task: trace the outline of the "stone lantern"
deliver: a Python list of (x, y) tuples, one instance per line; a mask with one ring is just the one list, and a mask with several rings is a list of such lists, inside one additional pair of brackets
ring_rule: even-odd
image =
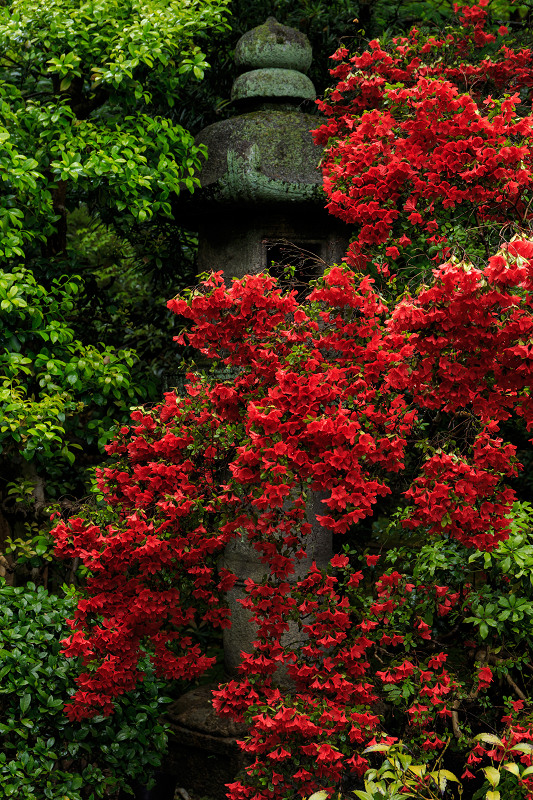
[[(201, 187), (182, 210), (182, 218), (187, 226), (198, 231), (198, 272), (223, 271), (226, 279), (264, 271), (282, 260), (296, 268), (296, 279), (303, 283), (318, 275), (325, 265), (342, 261), (349, 240), (346, 226), (333, 219), (325, 210), (320, 168), (321, 149), (314, 144), (310, 131), (321, 123), (318, 115), (309, 113), (316, 95), (312, 81), (305, 74), (311, 64), (312, 49), (306, 36), (271, 19), (245, 34), (236, 45), (235, 58), (242, 72), (233, 85), (232, 100), (240, 115), (214, 123), (200, 132), (196, 141), (207, 146), (208, 158), (200, 173)], [(218, 718), (211, 706), (210, 686), (189, 692), (169, 708), (173, 733), (169, 765), (181, 785), (200, 793), (224, 797), (224, 783), (231, 780), (240, 761), (234, 738), (242, 732), (229, 722)], [(232, 614), (232, 628), (224, 632), (225, 669), (228, 677), (237, 675), (241, 651), (251, 651), (256, 629), (238, 600), (244, 596), (244, 580), (250, 577), (259, 581), (266, 570), (256, 550), (242, 537), (228, 545), (221, 562), (238, 576), (237, 585), (227, 598)], [(316, 522), (316, 514), (321, 512), (319, 496), (309, 500), (308, 517), (314, 528), (303, 544), (308, 556), (298, 564), (298, 578), (307, 572), (313, 560), (325, 567), (331, 555), (331, 535)]]
[(201, 171), (201, 188), (194, 193), (189, 212), (191, 228), (198, 230), (198, 271), (223, 270), (228, 279), (264, 270), (276, 262), (292, 259), (300, 280), (307, 280), (320, 270), (320, 261), (326, 264), (338, 263), (346, 252), (348, 240), (346, 226), (332, 218), (326, 211), (320, 168), (321, 149), (314, 144), (310, 131), (320, 125), (320, 117), (311, 113), (316, 95), (313, 84), (306, 74), (312, 59), (311, 46), (306, 36), (297, 30), (283, 26), (271, 17), (262, 25), (246, 33), (236, 45), (235, 59), (242, 72), (234, 83), (231, 98), (240, 115), (214, 123), (200, 132), (196, 141), (207, 146), (208, 158)]

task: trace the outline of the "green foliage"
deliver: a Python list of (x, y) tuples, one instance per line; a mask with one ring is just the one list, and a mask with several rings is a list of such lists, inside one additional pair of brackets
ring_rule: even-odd
[[(174, 197), (194, 189), (204, 153), (187, 130), (172, 121), (169, 113), (188, 83), (201, 81), (208, 66), (203, 51), (208, 37), (224, 31), (227, 0), (141, 0), (135, 3), (112, 0), (10, 0), (0, 5), (0, 309), (0, 559), (7, 554), (9, 570), (14, 568), (15, 555), (35, 560), (43, 546), (39, 539), (47, 536), (43, 512), (50, 498), (85, 494), (86, 470), (100, 455), (117, 424), (128, 417), (131, 405), (153, 398), (159, 390), (171, 333), (163, 298), (180, 286), (180, 271), (190, 272), (191, 260), (186, 243), (180, 248), (173, 213)], [(22, 487), (29, 479), (33, 485), (33, 497)], [(19, 484), (17, 504), (10, 484)]]
[(432, 769), (425, 764), (417, 764), (402, 743), (389, 745), (385, 744), (376, 744), (365, 749), (364, 754), (377, 753), (384, 753), (386, 757), (378, 769), (368, 769), (365, 775), (365, 791), (354, 790), (354, 795), (360, 800), (379, 800), (384, 797), (390, 800), (401, 800), (406, 797), (412, 797), (418, 800), (437, 800), (444, 796), (447, 785), (454, 783), (458, 785), (460, 797), (462, 793), (462, 786), (454, 773), (441, 767), (440, 763), (442, 759), (438, 758)]
[(500, 543), (496, 549), (489, 553), (474, 552), (468, 559), (472, 569), (483, 574), (483, 580), (477, 591), (479, 600), (472, 607), (472, 614), (466, 621), (478, 627), (481, 638), (486, 639), (491, 636), (497, 637), (504, 647), (510, 641), (524, 648), (524, 655), (530, 641), (530, 632), (533, 626), (533, 509), (529, 503), (517, 503), (514, 507), (514, 512), (509, 539)]
[(27, 255), (27, 245), (41, 241), (52, 254), (63, 251), (65, 242), (50, 241), (58, 232), (58, 219), (64, 216), (70, 193), (98, 198), (98, 206), (109, 208), (131, 222), (148, 220), (159, 214), (171, 217), (170, 196), (183, 188), (192, 190), (198, 181), (194, 175), (202, 153), (186, 130), (153, 111), (173, 106), (185, 81), (202, 79), (206, 64), (194, 38), (223, 29), (224, 0), (200, 0), (196, 2), (147, 0), (141, 3), (120, 3), (107, 0), (84, 2), (77, 0), (53, 0), (49, 3), (15, 0), (0, 8), (0, 165), (4, 187), (0, 204), (0, 215), (6, 242), (2, 255), (7, 257)]
[[(379, 767), (367, 770), (364, 777), (365, 791), (356, 790), (352, 793), (360, 800), (401, 800), (406, 797), (411, 797), (417, 800), (438, 800), (444, 797), (451, 799), (463, 797), (464, 787), (454, 772), (441, 767), (442, 753), (433, 764), (417, 763), (406, 746), (401, 742), (391, 744), (376, 744), (365, 749), (365, 754), (383, 754), (385, 758)], [(506, 744), (499, 737), (489, 733), (482, 733), (475, 737), (473, 744), (477, 742), (498, 748), (497, 757), (490, 765), (481, 767), (483, 786), (476, 793), (474, 797), (487, 800), (500, 800), (509, 796), (520, 797), (528, 796), (527, 789), (517, 783), (517, 779), (522, 782), (532, 776), (533, 768), (513, 760), (523, 754), (531, 755), (533, 748), (529, 743), (524, 741), (514, 745)], [(325, 800), (327, 792), (317, 792), (308, 800)]]
[(151, 673), (138, 690), (123, 695), (112, 718), (97, 717), (89, 723), (69, 723), (64, 715), (63, 706), (74, 691), (77, 666), (75, 659), (67, 660), (61, 653), (61, 641), (69, 632), (64, 618), (73, 612), (75, 597), (71, 592), (65, 597), (53, 596), (41, 587), (13, 588), (0, 582), (0, 780), (3, 797), (24, 800), (84, 800), (106, 796), (119, 786), (127, 786), (131, 780), (146, 780), (146, 776), (160, 765), (166, 745), (166, 731), (157, 718), (163, 699), (159, 694), (159, 683)]
[[(528, 502), (516, 502), (513, 507), (509, 538), (499, 543), (495, 549), (489, 552), (476, 551), (469, 553), (456, 543), (448, 541), (437, 546), (432, 542), (417, 546), (414, 540), (412, 548), (392, 547), (387, 554), (387, 561), (392, 565), (407, 565), (415, 581), (423, 583), (433, 581), (452, 586), (463, 593), (470, 592), (469, 598), (458, 618), (463, 624), (473, 626), (473, 635), (487, 641), (488, 646), (498, 641), (500, 657), (492, 660), (503, 674), (507, 674), (511, 663), (501, 660), (502, 655), (512, 650), (512, 664), (520, 670), (522, 661), (527, 660), (531, 645), (530, 632), (533, 626), (533, 508)], [(393, 540), (401, 515), (388, 528)]]
[(134, 349), (138, 357), (131, 369), (133, 385), (141, 387), (141, 400), (158, 399), (167, 373), (176, 371), (177, 354), (171, 344), (173, 336), (179, 333), (181, 326), (177, 317), (168, 313), (166, 302), (174, 287), (196, 284), (194, 259), (198, 239), (170, 222), (138, 226), (123, 235), (98, 217), (91, 216), (87, 206), (81, 206), (68, 215), (67, 236), (69, 255), (82, 279), (82, 288), (76, 303), (77, 319), (69, 319), (76, 328), (82, 319), (85, 340), (98, 341), (110, 346), (116, 343), (119, 335), (123, 347)]
[[(90, 445), (97, 436), (100, 444), (106, 443), (114, 412), (136, 396), (130, 385), (128, 369), (133, 363), (133, 353), (126, 351), (104, 350), (75, 340), (73, 330), (65, 321), (66, 315), (73, 310), (79, 282), (66, 276), (54, 280), (49, 291), (37, 283), (31, 272), (21, 267), (13, 272), (0, 274), (0, 307), (3, 313), (0, 322), (0, 360), (1, 370), (0, 397), (5, 415), (0, 424), (0, 452), (17, 452), (27, 460), (33, 459), (41, 464), (58, 457), (73, 463), (75, 457), (72, 448), (79, 447), (73, 439), (80, 436)], [(100, 413), (96, 421), (87, 420), (87, 407), (98, 408)]]

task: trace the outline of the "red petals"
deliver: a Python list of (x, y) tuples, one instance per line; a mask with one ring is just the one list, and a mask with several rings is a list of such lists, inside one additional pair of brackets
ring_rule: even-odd
[(491, 684), (493, 679), (493, 675), (492, 671), (489, 666), (485, 666), (480, 668), (478, 672), (478, 688), (480, 689), (487, 688)]
[(346, 567), (349, 563), (349, 558), (344, 555), (335, 555), (330, 561), (330, 565), (335, 568), (339, 568)]

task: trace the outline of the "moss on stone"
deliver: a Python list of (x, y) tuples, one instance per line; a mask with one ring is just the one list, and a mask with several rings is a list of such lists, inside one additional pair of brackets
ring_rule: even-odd
[(273, 17), (269, 17), (265, 23), (245, 33), (237, 43), (235, 53), (235, 59), (238, 66), (247, 68), (256, 69), (274, 67), (297, 70), (306, 73), (312, 61), (312, 49), (307, 36), (298, 30), (282, 25)]
[[(290, 184), (306, 184), (310, 186), (322, 186), (322, 177), (318, 167), (322, 151), (314, 143), (310, 130), (318, 125), (317, 117), (295, 111), (291, 112), (270, 110), (250, 113), (216, 123), (203, 130), (197, 139), (197, 143), (206, 143), (208, 150), (208, 159), (201, 173), (202, 186), (207, 187), (224, 178), (228, 171), (228, 158), (249, 160), (248, 175), (259, 174), (269, 179)], [(252, 147), (256, 154), (250, 162)]]
[[(310, 131), (318, 125), (318, 117), (298, 111), (298, 102), (315, 98), (314, 84), (302, 73), (311, 62), (311, 48), (306, 36), (298, 31), (281, 25), (273, 18), (244, 35), (236, 46), (236, 61), (242, 65), (256, 68), (240, 76), (234, 84), (233, 99), (246, 101), (257, 97), (262, 109), (215, 123), (201, 131), (196, 141), (207, 146), (208, 158), (201, 172), (202, 189), (195, 196), (198, 203), (213, 201), (238, 205), (265, 204), (322, 203), (322, 177), (318, 167), (322, 150), (314, 144)], [(266, 107), (269, 100), (277, 107)]]
[(315, 88), (311, 80), (301, 72), (290, 69), (270, 68), (266, 69), (257, 69), (243, 74), (237, 78), (233, 85), (231, 99), (238, 100), (255, 97), (278, 98), (293, 98), (314, 100), (316, 96)]

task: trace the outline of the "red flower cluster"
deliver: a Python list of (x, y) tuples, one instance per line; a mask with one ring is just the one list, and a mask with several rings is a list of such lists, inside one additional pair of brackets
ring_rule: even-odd
[[(219, 690), (217, 710), (251, 722), (250, 737), (242, 745), (254, 758), (249, 785), (233, 786), (234, 797), (252, 797), (268, 774), (272, 796), (283, 796), (290, 784), (304, 796), (320, 783), (334, 786), (345, 772), (361, 773), (368, 762), (354, 751), (381, 730), (376, 705), (385, 688), (408, 682), (414, 687), (404, 711), (428, 750), (439, 746), (439, 721), (452, 715), (450, 699), (461, 685), (443, 666), (446, 654), (423, 655), (433, 637), (427, 614), (428, 602), (438, 618), (454, 613), (459, 597), (445, 586), (414, 586), (397, 570), (380, 575), (368, 600), (362, 572), (346, 556), (336, 555), (331, 565), (343, 579), (314, 568), (303, 578), (294, 579), (296, 561), (304, 555), (309, 492), (322, 492), (327, 513), (319, 517), (323, 527), (340, 533), (370, 514), (405, 463), (408, 443), (416, 436), (419, 413), (425, 408), (468, 415), (469, 431), (458, 451), (428, 453), (404, 498), (410, 502), (403, 524), (487, 550), (507, 536), (507, 519), (514, 494), (501, 482), (516, 471), (514, 449), (495, 436), (500, 422), (516, 409), (533, 423), (526, 387), (533, 368), (528, 354), (516, 349), (525, 328), (533, 322), (530, 293), (524, 289), (533, 261), (513, 253), (529, 251), (529, 241), (516, 239), (500, 256), (520, 283), (511, 285), (502, 263), (495, 272), (495, 260), (469, 278), (470, 315), (460, 317), (465, 291), (459, 277), (473, 275), (466, 267), (448, 264), (435, 271), (434, 289), (422, 289), (388, 315), (369, 278), (358, 280), (348, 267), (330, 269), (301, 308), (267, 276), (248, 277), (226, 288), (216, 275), (188, 300), (175, 300), (169, 305), (195, 323), (189, 336), (236, 371), (232, 382), (191, 378), (185, 398), (169, 392), (162, 406), (132, 413), (132, 423), (109, 448), (116, 463), (100, 472), (100, 486), (116, 516), (106, 527), (74, 519), (55, 528), (58, 554), (81, 557), (90, 569), (86, 600), (80, 603), (66, 653), (83, 656), (90, 669), (80, 677), (80, 689), (68, 711), (71, 717), (110, 711), (113, 697), (135, 685), (140, 649), (150, 652), (159, 672), (168, 677), (196, 677), (212, 663), (194, 641), (193, 631), (203, 620), (222, 627), (230, 623), (223, 593), (233, 585), (233, 575), (216, 568), (217, 557), (231, 538), (245, 531), (270, 569), (263, 581), (247, 580), (245, 606), (258, 626), (254, 651), (242, 657), (242, 678)], [(473, 340), (483, 356), (460, 383), (453, 369), (469, 359)], [(371, 661), (380, 649), (388, 653), (386, 668), (369, 673)], [(301, 630), (296, 650), (281, 640), (291, 625)], [(282, 694), (277, 686), (281, 669), (288, 675), (294, 691)], [(408, 643), (418, 653), (414, 661), (397, 650)], [(490, 307), (490, 325), (478, 310)], [(374, 571), (379, 556), (365, 558)]]
[(418, 250), (412, 240), (423, 237), (425, 247), (438, 243), (436, 260), (447, 254), (446, 224), (459, 212), (464, 228), (518, 221), (524, 224), (531, 214), (529, 202), (533, 183), (531, 154), (532, 118), (522, 114), (522, 92), (533, 87), (533, 55), (531, 49), (512, 50), (503, 43), (486, 52), (497, 37), (484, 31), (487, 13), (481, 4), (459, 8), (461, 27), (440, 37), (424, 37), (414, 28), (408, 37), (396, 37), (388, 47), (372, 40), (367, 51), (350, 57), (346, 48), (341, 48), (334, 57), (341, 62), (331, 73), (339, 83), (319, 106), (329, 120), (315, 132), (315, 140), (327, 148), (324, 164), (324, 187), (329, 199), (328, 210), (340, 218), (361, 228), (348, 253), (348, 263), (361, 269), (378, 257), (377, 266), (399, 257), (412, 258)]

